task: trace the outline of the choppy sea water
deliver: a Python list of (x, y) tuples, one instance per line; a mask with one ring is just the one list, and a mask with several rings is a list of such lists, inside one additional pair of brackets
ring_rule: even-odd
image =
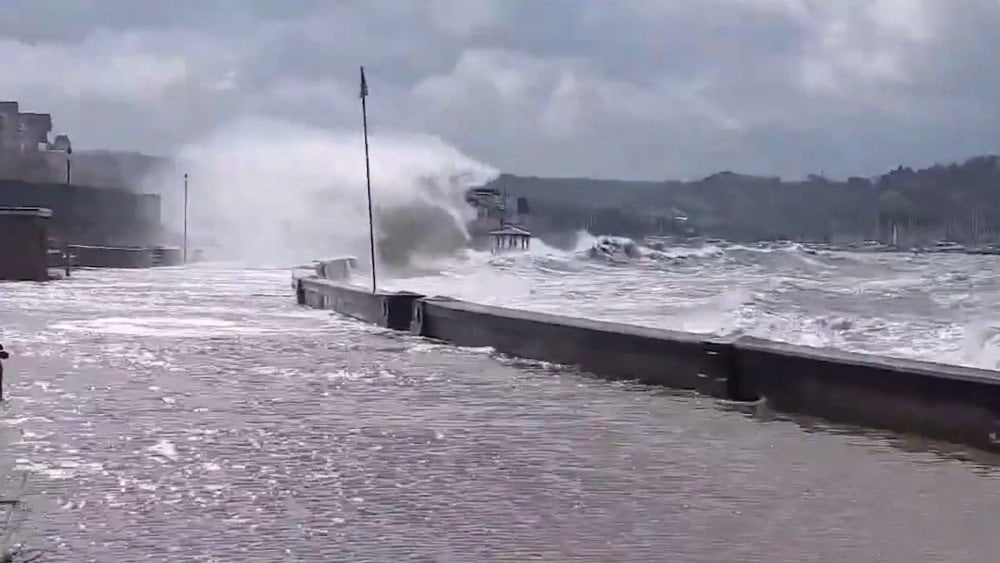
[(45, 550), (45, 561), (527, 561), (990, 561), (1000, 549), (1000, 478), (994, 459), (943, 451), (934, 444), (763, 412), (746, 413), (706, 397), (592, 379), (571, 369), (498, 357), (487, 350), (459, 349), (387, 332), (294, 305), (288, 271), (206, 268), (87, 272), (51, 284), (0, 284), (0, 339), (13, 354), (7, 365), (7, 402), (0, 407), (0, 497), (21, 499), (0, 541)]
[(452, 296), (477, 302), (685, 331), (725, 335), (750, 335), (798, 344), (996, 369), (1000, 366), (1000, 257), (951, 254), (871, 253), (815, 250), (796, 244), (749, 246), (724, 244), (666, 248), (659, 252), (646, 248), (643, 257), (622, 264), (588, 257), (586, 251), (592, 240), (583, 240), (576, 251), (559, 251), (535, 242), (530, 253), (513, 253), (497, 256), (473, 253), (437, 264), (422, 273), (385, 281), (385, 287)]

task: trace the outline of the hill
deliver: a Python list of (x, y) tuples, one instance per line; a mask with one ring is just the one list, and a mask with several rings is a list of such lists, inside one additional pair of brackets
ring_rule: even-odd
[(766, 240), (783, 239), (804, 241), (859, 240), (870, 238), (886, 239), (892, 224), (911, 243), (945, 239), (966, 243), (1000, 242), (1000, 157), (986, 155), (947, 165), (938, 164), (917, 170), (901, 166), (875, 178), (852, 177), (846, 180), (832, 180), (815, 174), (799, 181), (722, 172), (694, 181), (659, 181), (639, 182), (586, 179), (525, 177), (503, 174), (486, 186), (506, 191), (510, 198), (527, 197), (530, 203), (533, 229), (539, 232), (586, 228), (596, 233), (635, 236), (655, 233), (715, 236), (735, 240)]

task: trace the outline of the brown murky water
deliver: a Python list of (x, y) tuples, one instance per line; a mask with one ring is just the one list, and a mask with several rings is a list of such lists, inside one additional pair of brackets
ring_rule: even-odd
[(21, 498), (4, 540), (44, 549), (51, 561), (494, 561), (993, 561), (1000, 548), (1000, 473), (987, 461), (937, 453), (926, 444), (811, 422), (739, 412), (708, 398), (595, 380), (572, 370), (494, 357), (488, 350), (462, 350), (374, 329), (294, 305), (287, 271), (206, 269), (83, 273), (63, 283), (0, 285), (0, 339), (12, 352), (6, 388), (10, 401), (0, 408), (4, 496)]

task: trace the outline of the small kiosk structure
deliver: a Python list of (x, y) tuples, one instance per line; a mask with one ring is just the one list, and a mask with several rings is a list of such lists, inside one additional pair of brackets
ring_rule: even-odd
[(48, 263), (48, 224), (53, 212), (46, 208), (20, 207), (0, 207), (0, 280), (21, 281), (45, 281), (49, 280)]
[(515, 250), (528, 250), (530, 247), (531, 233), (525, 229), (511, 224), (507, 224), (498, 229), (489, 233), (493, 240), (493, 252), (498, 253)]

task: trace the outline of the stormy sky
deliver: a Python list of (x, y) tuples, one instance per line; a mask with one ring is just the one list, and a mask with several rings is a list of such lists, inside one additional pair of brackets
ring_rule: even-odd
[(359, 128), (358, 64), (365, 64), (369, 71), (371, 125), (374, 132), (427, 132), (502, 170), (525, 174), (633, 178), (693, 178), (724, 169), (795, 177), (822, 172), (834, 177), (876, 174), (899, 164), (924, 165), (998, 150), (1000, 131), (1000, 0), (168, 0), (0, 0), (0, 98), (21, 100), (26, 110), (53, 113), (56, 132), (68, 132), (78, 148), (110, 148), (166, 154), (240, 116), (259, 115), (330, 129)]

